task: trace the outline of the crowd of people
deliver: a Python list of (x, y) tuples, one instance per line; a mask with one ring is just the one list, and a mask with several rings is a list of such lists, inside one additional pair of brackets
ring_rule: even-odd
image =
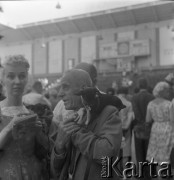
[[(173, 86), (174, 78), (171, 73), (163, 80), (157, 83), (151, 94), (148, 90), (148, 84), (146, 78), (140, 78), (138, 90), (131, 96), (127, 87), (119, 87), (118, 92), (111, 88), (107, 88), (106, 93), (100, 91), (97, 86), (97, 71), (94, 65), (86, 63), (80, 63), (72, 69), (65, 72), (61, 79), (59, 89), (51, 89), (47, 95), (43, 94), (42, 82), (37, 81), (33, 83), (31, 91), (24, 95), (24, 91), (28, 81), (28, 71), (30, 66), (27, 60), (21, 55), (14, 55), (6, 58), (2, 65), (2, 83), (0, 87), (1, 92), (0, 111), (1, 116), (0, 121), (0, 179), (5, 180), (92, 180), (98, 180), (102, 178), (115, 180), (123, 178), (113, 171), (112, 174), (107, 175), (107, 170), (102, 169), (102, 158), (106, 157), (113, 160), (120, 156), (122, 157), (122, 168), (123, 170), (127, 162), (134, 160), (137, 165), (141, 162), (151, 162), (152, 158), (158, 163), (166, 162), (173, 163), (172, 154), (174, 140), (173, 135), (174, 121), (174, 107)], [(151, 179), (148, 166), (144, 170), (142, 179)], [(100, 100), (104, 95), (107, 99), (107, 103)], [(1, 93), (3, 88), (6, 94)], [(152, 172), (155, 174), (158, 168)], [(134, 151), (132, 153), (132, 147), (134, 147)], [(112, 97), (116, 96), (118, 98), (109, 98)]]

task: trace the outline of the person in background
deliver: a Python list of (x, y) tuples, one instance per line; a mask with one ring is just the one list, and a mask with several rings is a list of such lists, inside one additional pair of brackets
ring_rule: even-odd
[[(168, 83), (170, 88), (169, 89), (169, 99), (167, 99), (171, 101), (170, 115), (171, 113), (171, 119), (173, 119), (172, 123), (171, 124), (174, 129), (174, 112), (173, 114), (174, 110), (173, 112), (174, 108), (174, 75), (173, 73), (169, 73), (164, 79), (164, 81)], [(172, 151), (170, 157), (172, 167), (174, 170), (174, 148), (173, 146)], [(173, 136), (174, 138), (174, 133)]]
[(3, 86), (0, 82), (0, 101), (4, 100), (6, 98), (3, 91)]
[(31, 84), (27, 84), (29, 85), (26, 85), (26, 87), (24, 91), (23, 95), (30, 93), (32, 91), (32, 87)]
[(49, 92), (47, 90), (44, 94), (44, 97), (49, 100)]
[[(148, 103), (146, 118), (146, 123), (153, 123), (151, 129), (150, 137), (149, 142), (146, 159), (150, 162), (153, 157), (155, 159), (153, 160), (159, 164), (163, 162), (170, 162), (170, 154), (173, 146), (172, 141), (172, 133), (173, 129), (171, 125), (171, 121), (173, 121), (170, 117), (170, 111), (171, 103), (168, 99), (170, 94), (169, 95), (169, 91), (170, 87), (168, 83), (164, 82), (161, 82), (157, 83), (153, 90), (153, 94), (155, 98), (155, 99)], [(160, 179), (160, 178), (161, 177), (157, 178)]]
[[(53, 113), (54, 115), (50, 129), (50, 137), (52, 137), (54, 139), (57, 133), (58, 125), (61, 120), (62, 122), (64, 118), (62, 117), (66, 117), (67, 114), (70, 114), (74, 111), (70, 110), (66, 110), (64, 104), (65, 103), (61, 100), (60, 100), (54, 109)], [(97, 72), (96, 67), (92, 64), (87, 63), (83, 62), (82, 62), (78, 64), (73, 68), (76, 69), (81, 69), (87, 72), (88, 74), (89, 72), (89, 75), (92, 81), (92, 86), (95, 87), (96, 87), (97, 79)]]
[[(57, 136), (55, 141), (55, 145), (52, 152), (51, 161), (52, 172), (55, 179), (64, 179), (68, 178), (68, 174), (71, 174), (73, 180), (83, 180), (87, 179), (96, 180), (100, 180), (102, 175), (105, 176), (105, 171), (101, 172), (102, 168), (101, 161), (102, 157), (111, 157), (115, 159), (119, 153), (121, 142), (122, 136), (121, 121), (118, 116), (118, 110), (113, 106), (109, 105), (104, 108), (101, 113), (97, 114), (91, 114), (90, 119), (86, 113), (85, 114), (85, 106), (80, 96), (76, 95), (76, 93), (83, 88), (93, 86), (92, 82), (88, 73), (82, 70), (78, 69), (73, 69), (66, 72), (63, 76), (61, 82), (61, 86), (59, 94), (63, 100), (66, 110), (72, 110), (74, 114), (64, 117), (63, 121), (59, 122), (59, 127)], [(114, 172), (113, 175), (110, 179), (116, 180), (120, 178)], [(84, 109), (83, 113), (81, 115), (77, 113), (82, 109)], [(72, 146), (67, 145), (70, 143)]]
[(59, 101), (60, 101), (60, 97), (58, 96), (58, 92), (56, 88), (53, 88), (49, 90), (48, 93), (48, 100), (50, 101), (51, 105), (51, 109), (54, 110), (54, 109)]
[(2, 77), (2, 83), (6, 90), (7, 98), (0, 102), (1, 115), (0, 130), (0, 179), (5, 180), (22, 180), (26, 179), (31, 180), (49, 180), (47, 168), (46, 170), (45, 162), (47, 155), (49, 151), (49, 146), (48, 139), (42, 131), (42, 125), (40, 121), (35, 119), (36, 120), (29, 124), (23, 124), (23, 126), (18, 126), (17, 121), (18, 123), (19, 118), (24, 120), (30, 112), (22, 103), (22, 96), (26, 85), (28, 80), (28, 76), (29, 64), (27, 60), (21, 55), (14, 55), (6, 58), (6, 59), (2, 64), (3, 68)]
[[(135, 119), (133, 125), (134, 125), (133, 130), (135, 134), (135, 148), (137, 164), (140, 162), (145, 162), (146, 160), (146, 156), (149, 139), (149, 136), (147, 136), (145, 129), (146, 128), (145, 123), (147, 107), (148, 103), (154, 99), (154, 96), (148, 92), (147, 87), (148, 89), (148, 84), (146, 79), (144, 78), (140, 78), (138, 82), (139, 86), (139, 90), (140, 89), (138, 93), (133, 95), (132, 100), (133, 111), (135, 116)], [(149, 173), (147, 168), (145, 166), (145, 173), (144, 171), (145, 177), (143, 178), (149, 180), (150, 177), (146, 177)]]
[(51, 102), (50, 104), (49, 100), (46, 99), (43, 94), (43, 87), (41, 82), (39, 81), (35, 81), (33, 85), (32, 86), (32, 91), (29, 93), (23, 96), (23, 103), (27, 105), (43, 104), (44, 104), (51, 108)]
[(133, 93), (136, 94), (140, 91), (139, 87), (135, 87)]
[(171, 101), (174, 97), (174, 77), (173, 73), (169, 73), (165, 78), (164, 81), (168, 83), (170, 88), (169, 89), (169, 95), (168, 99)]
[(126, 87), (120, 87), (118, 90), (118, 96), (126, 107), (127, 108), (122, 109), (119, 113), (119, 117), (120, 117), (122, 122), (123, 136), (125, 138), (124, 142), (123, 153), (123, 167), (125, 166), (126, 162), (130, 162), (131, 158), (131, 129), (130, 127), (132, 122), (134, 118), (134, 115), (131, 102), (126, 99), (126, 97), (128, 94), (128, 88)]
[(93, 64), (89, 63), (82, 62), (78, 64), (73, 68), (76, 69), (81, 69), (85, 71), (89, 74), (92, 81), (92, 86), (95, 87), (97, 86), (97, 70), (95, 66)]
[(150, 94), (153, 94), (153, 88), (150, 86), (149, 85), (147, 89)]
[(107, 88), (106, 93), (107, 94), (111, 95), (115, 95), (115, 89), (111, 87), (109, 88)]

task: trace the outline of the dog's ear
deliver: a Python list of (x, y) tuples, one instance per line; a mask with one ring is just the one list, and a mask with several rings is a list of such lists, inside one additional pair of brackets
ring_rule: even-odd
[(82, 90), (77, 90), (79, 91), (75, 91), (74, 94), (74, 95), (81, 96), (82, 94)]
[(74, 95), (82, 96), (84, 93), (84, 89), (85, 88), (74, 91)]

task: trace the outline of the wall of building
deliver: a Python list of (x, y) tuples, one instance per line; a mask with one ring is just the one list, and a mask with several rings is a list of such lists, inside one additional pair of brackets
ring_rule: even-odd
[(36, 42), (32, 44), (33, 48), (32, 54), (33, 58), (33, 74), (36, 75), (43, 75), (48, 73), (48, 68), (47, 70), (48, 66), (47, 62), (48, 48), (48, 44), (44, 44), (46, 45), (43, 47), (40, 41), (36, 41)]
[(86, 36), (81, 38), (81, 53), (80, 51), (81, 55), (80, 58), (82, 62), (84, 62), (91, 63), (91, 59), (92, 60), (96, 59), (97, 55), (97, 50), (96, 39), (96, 35), (92, 35), (94, 36)]
[(77, 36), (76, 38), (71, 38), (64, 40), (64, 48), (63, 52), (64, 56), (63, 62), (64, 64), (64, 70), (68, 70), (70, 65), (71, 66), (72, 66), (78, 63), (79, 62), (80, 50), (80, 40)]
[[(102, 58), (101, 47), (106, 44), (114, 44), (121, 41), (144, 40), (149, 40), (150, 44), (150, 55), (144, 56), (135, 57), (134, 59), (135, 65), (137, 69), (145, 70), (149, 68), (153, 69), (159, 66), (164, 66), (168, 67), (174, 64), (174, 47), (173, 33), (169, 27), (168, 28), (169, 21), (163, 21), (165, 22), (143, 24), (135, 26), (126, 27), (122, 27), (115, 29), (100, 30), (93, 32), (87, 32), (79, 34), (75, 34), (62, 37), (55, 37), (45, 38), (43, 43), (42, 39), (25, 42), (22, 43), (20, 42), (14, 44), (2, 45), (0, 47), (0, 56), (2, 60), (6, 55), (17, 54), (24, 54), (29, 61), (31, 65), (30, 73), (36, 78), (41, 77), (46, 77), (53, 81), (60, 76), (62, 72), (63, 72), (72, 66), (82, 61), (91, 63), (95, 58), (95, 63), (97, 67), (99, 72), (101, 72), (101, 79), (109, 79), (109, 75), (105, 75), (110, 72), (115, 73), (116, 78), (117, 69), (117, 58)], [(111, 76), (109, 82), (115, 80)], [(123, 60), (127, 62), (127, 59)]]
[(155, 66), (157, 65), (157, 56), (156, 58), (157, 50), (157, 43), (156, 32), (156, 28), (154, 27), (150, 27), (146, 26), (142, 29), (140, 29), (136, 31), (136, 39), (141, 39), (139, 40), (148, 39), (150, 40), (150, 54), (149, 56), (141, 57), (142, 56), (138, 57), (137, 58), (137, 66), (141, 68), (143, 67), (147, 67), (146, 68), (150, 66), (150, 65)]
[(63, 68), (63, 42), (60, 40), (52, 40), (54, 41), (50, 41), (48, 45), (48, 74), (50, 74), (61, 73)]
[(29, 71), (30, 74), (32, 74), (32, 53), (33, 55), (32, 50), (32, 44), (28, 42), (24, 42), (26, 43), (18, 43), (14, 45), (10, 44), (11, 45), (0, 46), (0, 57), (1, 61), (3, 61), (5, 57), (10, 55), (19, 54), (23, 55), (27, 58), (29, 62), (31, 67)]
[(162, 66), (174, 64), (174, 32), (172, 28), (170, 27), (162, 27), (161, 29), (160, 27), (159, 35), (159, 39), (161, 43), (160, 44), (160, 52), (159, 50), (160, 55), (159, 64)]

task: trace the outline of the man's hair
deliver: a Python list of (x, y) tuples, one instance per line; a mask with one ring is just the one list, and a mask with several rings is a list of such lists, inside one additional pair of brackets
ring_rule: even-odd
[(76, 69), (80, 69), (86, 71), (88, 74), (89, 72), (89, 75), (91, 79), (94, 86), (96, 85), (97, 81), (97, 71), (96, 67), (92, 64), (84, 62), (82, 62), (78, 64), (73, 68)]
[(92, 85), (92, 81), (89, 75), (86, 71), (79, 69), (72, 69), (67, 71), (66, 71), (62, 78), (62, 80), (67, 79), (72, 82), (74, 82), (74, 85), (78, 87), (79, 86), (87, 87), (91, 87)]
[(148, 84), (146, 79), (144, 78), (140, 78), (138, 82), (140, 90), (141, 89), (147, 89), (148, 88)]

